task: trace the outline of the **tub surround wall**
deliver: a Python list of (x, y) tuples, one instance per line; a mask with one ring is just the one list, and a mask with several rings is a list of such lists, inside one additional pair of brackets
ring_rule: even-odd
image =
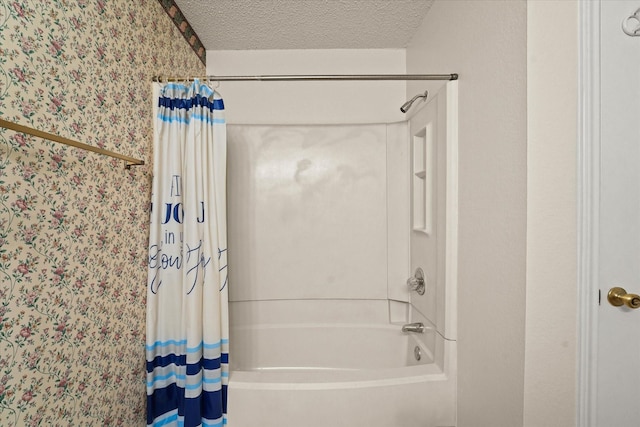
[(431, 92), (427, 103), (413, 113), (409, 121), (411, 186), (411, 222), (410, 243), (411, 275), (420, 267), (424, 275), (425, 291), (423, 295), (412, 291), (410, 299), (412, 306), (435, 324), (439, 333), (448, 339), (456, 340), (456, 332), (457, 246), (457, 187), (458, 183), (457, 154), (458, 149), (457, 142), (457, 90), (458, 82), (448, 82), (438, 90)]
[(233, 307), (230, 311), (230, 323), (235, 327), (243, 327), (257, 325), (286, 324), (300, 324), (304, 323), (315, 324), (326, 323), (373, 324), (383, 324), (388, 323), (387, 308), (387, 301), (381, 300), (368, 300), (324, 299), (322, 300), (278, 300), (256, 301), (236, 301), (231, 303)]
[(388, 168), (387, 153), (406, 145), (406, 124), (386, 125), (298, 126), (260, 126), (228, 125), (229, 153), (229, 222), (230, 296), (231, 301), (282, 299), (387, 299), (389, 295), (387, 284), (389, 278), (398, 287), (393, 292), (395, 299), (408, 298), (404, 286), (407, 258), (401, 256), (407, 241), (402, 235), (391, 235), (388, 230), (401, 228), (404, 217), (397, 214), (389, 216), (387, 202), (391, 201), (390, 211), (406, 212), (406, 203), (400, 204), (402, 192), (393, 189), (391, 199), (387, 195), (387, 185), (402, 181), (407, 172), (401, 165), (407, 164), (401, 157), (406, 149), (400, 149)]
[[(409, 125), (405, 123), (393, 125), (395, 138), (388, 138), (392, 133), (387, 134), (386, 157), (387, 198), (386, 202), (387, 228), (387, 296), (389, 300), (390, 317), (391, 321), (402, 317), (402, 313), (408, 309), (404, 303), (395, 304), (394, 302), (409, 302), (410, 296), (406, 281), (410, 275), (409, 269), (410, 253), (409, 231), (410, 227), (410, 179), (409, 164), (410, 160)], [(397, 305), (398, 317), (394, 313), (394, 309)]]
[[(320, 427), (327, 425), (401, 425), (406, 427), (454, 425), (456, 417), (456, 342), (445, 339), (430, 319), (409, 308), (406, 281), (409, 262), (409, 194), (408, 124), (404, 122), (392, 124), (340, 125), (228, 125), (229, 159), (228, 195), (230, 282), (231, 352), (237, 355), (229, 382), (229, 424), (239, 427), (297, 425)], [(421, 322), (428, 328), (423, 334), (402, 332), (402, 324), (409, 321)], [(415, 359), (416, 347), (424, 354), (420, 362)]]
[[(145, 421), (145, 379), (144, 354), (146, 274), (150, 165), (125, 170), (123, 162), (4, 130), (0, 132), (0, 370), (0, 426), (27, 425), (142, 425)], [(205, 68), (156, 0), (70, 1), (49, 0), (0, 2), (0, 114), (1, 118), (150, 161), (152, 136), (151, 77), (158, 74), (202, 74)]]
[[(219, 90), (224, 97), (230, 129), (236, 124), (263, 125), (291, 125), (365, 123), (390, 123), (407, 119), (398, 109), (405, 101), (404, 97), (406, 82), (221, 82)], [(372, 211), (372, 206), (353, 207), (354, 215), (347, 221), (354, 221), (356, 228), (363, 229), (369, 215), (378, 219), (381, 229), (369, 227), (362, 242), (375, 240), (377, 248), (366, 247), (367, 252), (384, 248), (387, 253), (372, 269), (380, 273), (366, 285), (363, 279), (371, 276), (357, 277), (369, 262), (359, 263), (351, 261), (348, 269), (355, 279), (351, 283), (360, 288), (368, 287), (365, 298), (386, 298), (407, 301), (409, 296), (405, 284), (408, 274), (409, 247), (408, 242), (409, 217), (408, 204), (409, 178), (407, 174), (408, 160), (408, 147), (406, 128), (398, 127), (395, 132), (405, 132), (394, 141), (388, 139), (385, 152), (375, 153), (376, 162), (387, 167), (386, 177), (379, 175), (369, 194), (357, 196), (379, 201), (382, 211)], [(337, 49), (327, 50), (207, 51), (207, 74), (230, 75), (282, 74), (370, 74), (405, 73), (405, 49), (372, 49), (368, 50)], [(255, 159), (240, 152), (241, 157), (236, 164), (244, 170), (235, 177), (230, 178), (229, 189), (232, 194), (233, 180), (247, 179)], [(372, 156), (369, 146), (361, 154), (351, 153), (352, 162)], [(329, 259), (332, 247), (317, 247), (323, 259)], [(352, 291), (341, 289), (339, 294), (323, 293), (325, 298), (336, 298)], [(242, 290), (236, 295), (231, 287), (231, 298), (249, 298), (239, 294), (256, 290)], [(325, 176), (335, 180), (341, 175), (335, 171)], [(387, 222), (380, 221), (379, 213), (387, 211)], [(316, 164), (307, 174), (319, 171), (320, 164)], [(279, 166), (277, 156), (271, 166), (275, 171)], [(361, 298), (364, 292), (357, 291), (350, 296)], [(345, 195), (352, 190), (335, 187)], [(354, 260), (360, 256), (349, 253), (349, 259)], [(306, 211), (302, 213), (309, 219), (313, 213)], [(389, 284), (388, 288), (381, 287), (384, 280)], [(240, 192), (256, 191), (246, 187)], [(320, 196), (309, 192), (307, 198)], [(252, 229), (245, 229), (242, 233), (253, 233)], [(331, 221), (325, 216), (321, 216), (321, 221)], [(280, 283), (281, 292), (288, 285)], [(386, 190), (386, 199), (379, 198)], [(300, 294), (301, 290), (293, 290), (293, 294)], [(305, 235), (315, 231), (304, 230)], [(230, 152), (230, 162), (235, 162)], [(377, 169), (376, 173), (382, 173), (383, 169)], [(381, 268), (387, 262), (389, 268)], [(328, 285), (321, 283), (319, 289)], [(296, 277), (298, 281), (308, 279)], [(324, 267), (319, 263), (321, 273)]]

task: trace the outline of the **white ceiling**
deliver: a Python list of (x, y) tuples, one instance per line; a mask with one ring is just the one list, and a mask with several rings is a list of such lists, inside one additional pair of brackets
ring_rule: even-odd
[(434, 0), (175, 0), (207, 50), (310, 49), (354, 49), (405, 48), (430, 8)]

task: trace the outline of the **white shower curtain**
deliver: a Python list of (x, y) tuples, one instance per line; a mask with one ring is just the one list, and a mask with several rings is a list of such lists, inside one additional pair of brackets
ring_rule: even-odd
[(154, 87), (158, 102), (154, 133), (154, 156), (150, 235), (148, 262), (146, 360), (147, 366), (147, 426), (221, 426), (226, 423), (226, 401), (228, 377), (228, 304), (226, 256), (226, 131), (223, 102), (218, 93), (196, 79), (191, 85), (169, 84)]

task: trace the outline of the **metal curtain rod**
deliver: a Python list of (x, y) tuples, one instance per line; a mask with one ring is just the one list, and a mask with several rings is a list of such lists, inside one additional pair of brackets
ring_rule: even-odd
[(217, 81), (317, 81), (337, 81), (376, 80), (458, 80), (458, 74), (373, 74), (369, 75), (264, 75), (242, 76), (214, 76), (216, 75), (197, 77), (173, 77), (157, 76), (153, 77), (153, 81), (158, 82), (175, 82), (192, 81), (195, 79)]
[(40, 138), (46, 139), (51, 141), (78, 148), (115, 158), (123, 160), (127, 162), (126, 167), (144, 165), (144, 161), (107, 150), (79, 142), (53, 134), (45, 132), (15, 123), (0, 119), (0, 127), (31, 135)]

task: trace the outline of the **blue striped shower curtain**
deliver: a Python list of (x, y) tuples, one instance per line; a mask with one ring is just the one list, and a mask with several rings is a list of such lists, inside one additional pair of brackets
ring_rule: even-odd
[(147, 373), (147, 426), (221, 426), (226, 423), (226, 402), (228, 378), (228, 299), (226, 257), (226, 132), (223, 101), (217, 92), (196, 80), (191, 85), (177, 84), (155, 85), (158, 102), (154, 131), (154, 160), (148, 266), (146, 357)]

